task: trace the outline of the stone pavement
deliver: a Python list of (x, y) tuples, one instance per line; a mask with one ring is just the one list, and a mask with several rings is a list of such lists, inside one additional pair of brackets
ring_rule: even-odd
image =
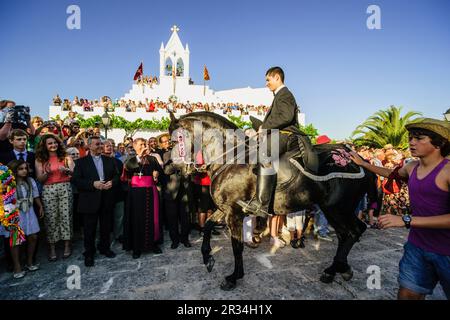
[[(245, 278), (239, 281), (236, 290), (229, 292), (220, 290), (219, 285), (224, 276), (232, 272), (234, 264), (229, 236), (221, 230), (221, 236), (214, 236), (211, 243), (216, 261), (214, 269), (209, 274), (203, 264), (200, 251), (201, 239), (197, 231), (192, 231), (191, 236), (192, 248), (180, 247), (174, 250), (170, 249), (170, 242), (166, 232), (162, 255), (143, 254), (140, 259), (133, 260), (130, 253), (124, 252), (118, 243), (112, 246), (117, 255), (113, 260), (97, 255), (94, 268), (85, 268), (82, 253), (82, 241), (75, 242), (74, 253), (69, 259), (51, 263), (46, 260), (46, 250), (41, 247), (39, 258), (41, 269), (18, 280), (12, 279), (11, 274), (5, 271), (4, 261), (0, 259), (0, 299), (131, 299), (135, 300), (144, 299), (267, 299), (271, 300), (294, 299), (395, 299), (397, 290), (398, 263), (402, 255), (402, 246), (406, 239), (407, 231), (398, 229), (382, 230), (368, 229), (360, 242), (356, 244), (350, 254), (349, 261), (354, 271), (354, 278), (346, 283), (339, 275), (332, 284), (324, 284), (319, 281), (320, 272), (330, 264), (338, 241), (331, 242), (317, 241), (308, 236), (305, 249), (293, 249), (289, 245), (273, 253), (266, 237), (259, 248), (253, 249), (245, 247), (244, 256)], [(381, 272), (381, 289), (371, 289), (367, 288), (367, 267), (377, 265)], [(80, 274), (80, 289), (68, 289), (68, 278), (73, 275), (73, 271), (68, 273), (68, 268), (79, 268)], [(430, 299), (446, 299), (439, 285)]]

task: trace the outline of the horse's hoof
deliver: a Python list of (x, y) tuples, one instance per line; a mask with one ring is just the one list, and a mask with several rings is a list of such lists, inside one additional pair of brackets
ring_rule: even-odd
[(211, 272), (213, 268), (215, 263), (215, 260), (211, 255), (208, 259), (208, 260), (206, 264), (206, 265), (208, 272)]
[(236, 284), (237, 283), (233, 282), (230, 281), (226, 279), (221, 283), (220, 288), (225, 291), (230, 291), (234, 289), (235, 289), (236, 285)]
[(348, 271), (341, 273), (342, 278), (346, 281), (350, 281), (353, 277), (353, 272), (351, 268), (349, 268)]
[(238, 273), (235, 278), (236, 280), (241, 279), (244, 277), (244, 273), (242, 272), (243, 273)]
[(328, 284), (333, 282), (335, 275), (333, 275), (323, 272), (320, 278), (320, 280), (321, 282), (326, 283)]

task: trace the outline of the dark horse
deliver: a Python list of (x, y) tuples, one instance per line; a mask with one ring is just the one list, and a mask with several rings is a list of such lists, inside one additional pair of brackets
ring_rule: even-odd
[[(326, 181), (316, 181), (304, 174), (289, 161), (293, 152), (289, 152), (281, 157), (278, 175), (278, 184), (274, 200), (274, 212), (283, 215), (312, 207), (316, 203), (324, 213), (330, 225), (335, 229), (338, 240), (337, 251), (332, 264), (324, 270), (320, 278), (321, 282), (330, 283), (338, 272), (347, 281), (352, 278), (353, 272), (347, 261), (350, 250), (359, 239), (366, 229), (366, 225), (356, 217), (355, 212), (357, 206), (366, 191), (371, 199), (375, 199), (375, 177), (372, 173), (361, 170), (359, 177), (354, 179), (332, 178)], [(203, 241), (201, 249), (204, 263), (210, 272), (214, 264), (214, 259), (211, 255), (210, 237), (213, 226), (224, 218), (231, 232), (232, 246), (235, 262), (234, 272), (226, 277), (220, 286), (224, 290), (230, 290), (235, 288), (237, 280), (244, 277), (242, 231), (245, 214), (236, 201), (241, 200), (249, 201), (253, 196), (256, 189), (256, 177), (253, 171), (255, 165), (243, 164), (218, 164), (213, 161), (208, 163), (208, 159), (225, 158), (224, 149), (224, 139), (219, 139), (213, 134), (204, 134), (198, 141), (207, 164), (206, 169), (211, 179), (211, 195), (218, 209), (214, 213), (205, 224)], [(181, 130), (191, 137), (195, 136), (194, 131), (200, 129), (204, 132), (209, 129), (215, 129), (223, 134), (226, 129), (238, 129), (236, 125), (219, 115), (209, 112), (196, 112), (181, 116), (178, 120), (171, 114), (170, 132), (173, 139)], [(185, 174), (192, 173), (193, 162), (178, 163)], [(183, 142), (185, 150), (192, 150), (195, 138), (188, 142)], [(327, 145), (327, 152), (344, 147), (341, 145)], [(173, 152), (180, 152), (180, 146), (175, 142)], [(234, 138), (234, 147), (239, 142)], [(244, 144), (248, 146), (248, 138)]]

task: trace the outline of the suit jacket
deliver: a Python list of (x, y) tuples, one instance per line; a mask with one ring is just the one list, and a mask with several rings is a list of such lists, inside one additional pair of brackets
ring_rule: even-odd
[(164, 174), (161, 180), (163, 187), (163, 198), (169, 200), (173, 200), (177, 199), (178, 194), (181, 186), (182, 188), (184, 184), (184, 179), (179, 171), (170, 160), (170, 151), (169, 151), (164, 154), (163, 153), (164, 170)]
[[(36, 177), (35, 162), (35, 154), (32, 152), (27, 151), (27, 158), (26, 162), (28, 163), (30, 168), (30, 173), (29, 171), (30, 176), (34, 178)], [(11, 151), (3, 152), (0, 156), (0, 162), (6, 165), (11, 161), (17, 159), (15, 154), (13, 150)]]
[(82, 213), (96, 213), (102, 204), (102, 202), (112, 209), (115, 203), (114, 197), (116, 188), (119, 186), (119, 181), (120, 175), (114, 158), (101, 156), (103, 163), (104, 180), (108, 181), (112, 180), (113, 187), (108, 190), (99, 190), (93, 187), (94, 181), (100, 180), (92, 156), (88, 155), (75, 161), (75, 166), (74, 173), (72, 177), (72, 184), (73, 182), (79, 191), (78, 211)]
[[(114, 187), (113, 187), (115, 194), (115, 203), (125, 201), (126, 197), (126, 193), (128, 192), (128, 184), (125, 182), (119, 181), (119, 182), (118, 186)], [(121, 174), (123, 170), (124, 165), (122, 161), (116, 158), (113, 158), (115, 161), (119, 174)]]
[(275, 96), (271, 106), (265, 117), (263, 122), (261, 126), (263, 130), (264, 129), (277, 129), (287, 131), (294, 133), (300, 133), (298, 127), (298, 123), (297, 114), (299, 111), (294, 97), (287, 87), (283, 87)]

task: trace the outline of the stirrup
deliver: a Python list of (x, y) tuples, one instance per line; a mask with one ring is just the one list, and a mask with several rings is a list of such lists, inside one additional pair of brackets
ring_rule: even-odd
[(242, 200), (238, 200), (237, 203), (239, 205), (243, 208), (244, 209), (242, 209), (244, 213), (247, 213), (248, 212), (248, 208), (253, 201), (255, 199), (256, 195), (253, 195), (249, 202), (246, 202)]
[(261, 208), (258, 208), (257, 212), (253, 212), (252, 216), (260, 217), (264, 218), (271, 217), (274, 215), (268, 212), (264, 212), (259, 209)]
[(253, 199), (248, 202), (248, 203), (242, 200), (238, 200), (237, 203), (239, 205), (243, 208), (243, 212), (248, 214), (250, 215), (257, 216), (265, 218), (269, 216), (273, 216), (274, 215), (268, 212), (263, 212), (260, 210), (261, 206), (258, 207), (254, 210), (249, 210), (249, 207), (253, 205), (252, 204)]

